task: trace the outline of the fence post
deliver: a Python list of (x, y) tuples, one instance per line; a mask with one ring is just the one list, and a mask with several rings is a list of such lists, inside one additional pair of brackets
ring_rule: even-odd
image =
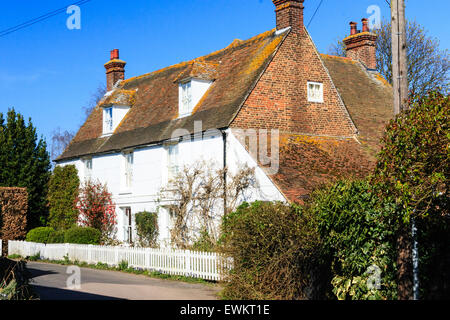
[(119, 264), (119, 249), (117, 246), (114, 248), (115, 256), (115, 265), (118, 266)]
[(65, 257), (66, 255), (68, 259), (70, 259), (69, 254), (69, 245), (67, 242), (64, 247), (65, 250), (64, 255)]
[(88, 264), (91, 264), (92, 260), (92, 245), (88, 245)]
[(145, 269), (150, 269), (150, 248), (146, 248), (145, 251)]
[(189, 276), (191, 268), (191, 251), (189, 250), (188, 249), (185, 253), (185, 276)]

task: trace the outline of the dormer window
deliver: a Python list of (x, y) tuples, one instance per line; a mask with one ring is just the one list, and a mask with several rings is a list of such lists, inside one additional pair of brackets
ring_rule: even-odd
[(105, 134), (109, 134), (113, 132), (113, 108), (111, 107), (107, 108), (105, 108), (103, 114), (104, 122), (103, 133)]
[(193, 108), (192, 105), (192, 86), (191, 81), (189, 81), (184, 83), (180, 84), (180, 108), (179, 112), (180, 116), (181, 117), (192, 114), (191, 113)]
[(114, 105), (112, 106), (103, 108), (103, 135), (105, 136), (112, 135), (123, 119), (127, 113), (130, 108), (131, 107), (125, 106)]
[(322, 103), (324, 102), (323, 93), (323, 85), (322, 83), (312, 82), (308, 82), (307, 87), (308, 102)]
[(192, 78), (179, 83), (179, 118), (185, 117), (191, 115), (194, 109), (208, 90), (212, 83), (212, 81), (208, 80), (196, 79)]

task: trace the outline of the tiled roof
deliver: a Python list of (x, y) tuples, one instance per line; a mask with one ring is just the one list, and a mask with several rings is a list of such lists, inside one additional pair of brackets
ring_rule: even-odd
[[(103, 101), (94, 110), (66, 150), (56, 161), (60, 161), (98, 153), (117, 151), (127, 148), (163, 141), (171, 138), (171, 134), (177, 129), (182, 128), (194, 133), (194, 121), (202, 121), (204, 130), (225, 128), (229, 125), (261, 74), (265, 69), (281, 43), (288, 32), (280, 33), (272, 30), (245, 41), (235, 41), (226, 48), (195, 60), (178, 64), (161, 70), (126, 80), (121, 82), (116, 90), (123, 94), (134, 92), (132, 96), (134, 104), (129, 111), (125, 118), (112, 136), (102, 139), (102, 106), (115, 99), (116, 93)], [(197, 76), (201, 78), (216, 79), (203, 98), (195, 108), (192, 116), (178, 119), (178, 81), (191, 76)]]
[(322, 59), (330, 74), (334, 83), (338, 90), (358, 130), (359, 134), (358, 138), (373, 156), (379, 150), (379, 142), (383, 135), (385, 126), (389, 120), (393, 118), (393, 90), (391, 86), (379, 73), (375, 72), (367, 71), (364, 66), (360, 63), (351, 59), (327, 55), (321, 55)]
[(336, 180), (342, 178), (361, 178), (367, 175), (373, 167), (374, 163), (368, 156), (356, 139), (340, 139), (325, 137), (297, 135), (292, 134), (290, 135), (280, 135), (279, 172), (270, 177), (287, 199), (293, 202), (297, 202), (301, 203), (314, 189), (322, 185)]
[(360, 63), (351, 59), (326, 55), (321, 55), (322, 59), (352, 118), (359, 132), (358, 136), (353, 139), (339, 139), (330, 137), (310, 136), (290, 134), (281, 135), (279, 173), (269, 176), (288, 200), (295, 202), (301, 202), (317, 187), (341, 178), (361, 178), (366, 176), (371, 170), (375, 164), (375, 157), (380, 148), (380, 141), (383, 135), (385, 127), (389, 120), (393, 118), (393, 91), (389, 83), (378, 73), (369, 71)]

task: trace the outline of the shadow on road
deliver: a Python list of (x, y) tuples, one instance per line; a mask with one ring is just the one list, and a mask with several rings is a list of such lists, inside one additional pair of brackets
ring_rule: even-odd
[(26, 268), (29, 272), (31, 276), (30, 275), (30, 279), (37, 278), (42, 276), (49, 275), (57, 274), (57, 272), (46, 270), (42, 270), (31, 268), (27, 266), (27, 268)]
[(99, 295), (69, 290), (43, 286), (33, 285), (34, 290), (39, 296), (41, 300), (123, 300), (117, 298)]

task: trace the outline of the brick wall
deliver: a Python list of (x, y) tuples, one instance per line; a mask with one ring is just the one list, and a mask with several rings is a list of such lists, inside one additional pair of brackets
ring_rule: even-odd
[[(247, 129), (247, 128), (278, 129), (283, 132), (307, 134), (350, 137), (355, 134), (356, 130), (323, 64), (311, 39), (304, 28), (302, 32), (290, 32), (279, 49), (277, 53), (233, 122), (231, 127)], [(320, 82), (324, 84), (324, 103), (311, 103), (307, 101), (307, 81)]]

